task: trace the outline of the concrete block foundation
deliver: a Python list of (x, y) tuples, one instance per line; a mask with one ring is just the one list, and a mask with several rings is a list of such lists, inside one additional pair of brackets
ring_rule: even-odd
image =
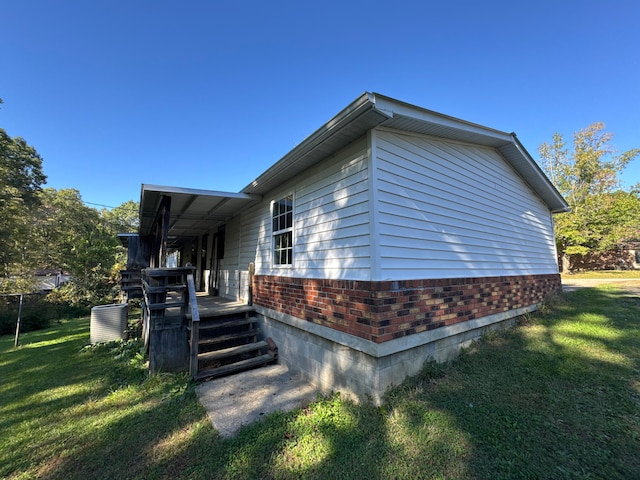
[(456, 357), (460, 349), (469, 345), (490, 330), (502, 329), (515, 325), (517, 317), (537, 309), (537, 304), (499, 313), (380, 343), (373, 342), (280, 312), (257, 306), (263, 333), (273, 339), (279, 348), (280, 362), (286, 364), (290, 370), (298, 372), (321, 391), (326, 394), (336, 391), (356, 401), (371, 401), (376, 405), (381, 404), (384, 393), (389, 387), (399, 384), (407, 377), (418, 373), (426, 361), (446, 362)]

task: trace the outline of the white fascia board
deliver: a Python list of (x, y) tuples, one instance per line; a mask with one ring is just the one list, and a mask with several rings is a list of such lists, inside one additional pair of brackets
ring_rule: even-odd
[[(365, 92), (354, 101), (310, 135), (248, 185), (240, 191), (245, 192), (250, 192), (278, 176), (301, 158), (324, 142), (338, 132), (371, 110), (378, 110), (375, 106), (374, 96), (371, 93)], [(388, 116), (384, 112), (380, 112), (380, 118), (379, 122), (383, 122)]]
[(508, 143), (512, 141), (511, 135), (509, 133), (494, 129), (440, 113), (430, 110), (393, 99), (377, 93), (373, 93), (374, 100), (376, 109), (386, 113), (391, 117), (399, 115), (434, 124), (458, 130), (464, 132), (488, 136)]
[(202, 196), (219, 197), (250, 200), (261, 200), (263, 196), (252, 194), (233, 192), (218, 191), (199, 189), (156, 185), (146, 184), (142, 184), (142, 195), (146, 192), (155, 192), (163, 194), (178, 194)]

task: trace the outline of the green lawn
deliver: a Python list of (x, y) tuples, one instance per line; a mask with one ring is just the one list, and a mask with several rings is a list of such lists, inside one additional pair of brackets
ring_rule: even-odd
[(257, 424), (243, 428), (235, 439), (223, 440), (216, 433), (195, 396), (193, 385), (183, 376), (169, 375), (147, 376), (135, 343), (83, 348), (88, 340), (88, 319), (68, 321), (46, 330), (23, 335), (21, 347), (14, 351), (12, 336), (0, 337), (0, 478), (96, 479), (131, 478), (335, 478), (385, 479), (389, 478), (514, 479), (519, 478), (640, 479), (640, 300), (610, 286), (563, 294), (507, 334), (493, 334), (463, 353), (459, 361), (447, 366), (427, 364), (423, 372), (388, 393), (385, 406), (355, 405), (336, 396), (319, 400), (301, 411), (272, 414)]
[(567, 280), (574, 279), (640, 279), (640, 270), (604, 270), (600, 271), (590, 271), (561, 274), (562, 278)]

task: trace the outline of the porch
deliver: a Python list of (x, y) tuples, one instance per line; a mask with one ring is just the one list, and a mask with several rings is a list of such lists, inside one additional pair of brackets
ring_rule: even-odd
[(258, 319), (253, 307), (243, 302), (230, 300), (225, 298), (196, 292), (194, 278), (195, 267), (143, 269), (141, 273), (143, 297), (143, 337), (149, 352), (149, 368), (151, 372), (164, 371), (188, 372), (197, 380), (219, 377), (274, 362), (277, 358), (277, 348), (271, 339), (263, 339), (258, 324)]
[[(234, 276), (239, 267), (233, 263), (234, 258), (225, 253), (227, 223), (237, 216), (239, 212), (261, 199), (258, 195), (150, 185), (144, 184), (142, 188), (140, 204), (140, 225), (134, 248), (129, 248), (128, 268), (138, 269), (147, 267), (156, 268), (195, 266), (194, 277), (196, 290), (215, 295), (221, 294), (228, 298), (247, 299), (246, 292), (241, 290), (240, 279)], [(228, 271), (235, 271), (230, 276)]]
[(227, 314), (235, 314), (255, 311), (253, 307), (244, 302), (231, 300), (226, 298), (209, 294), (206, 292), (197, 292), (196, 296), (199, 314), (201, 318), (209, 316), (219, 316)]

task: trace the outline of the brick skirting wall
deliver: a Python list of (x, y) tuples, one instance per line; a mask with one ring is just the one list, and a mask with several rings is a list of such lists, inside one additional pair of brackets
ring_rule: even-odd
[(383, 281), (377, 282), (344, 280), (312, 279), (257, 275), (253, 278), (253, 300), (254, 304), (356, 336), (377, 343), (381, 343), (405, 336), (522, 307), (538, 304), (548, 295), (561, 290), (560, 274), (499, 277), (460, 278), (429, 280)]

